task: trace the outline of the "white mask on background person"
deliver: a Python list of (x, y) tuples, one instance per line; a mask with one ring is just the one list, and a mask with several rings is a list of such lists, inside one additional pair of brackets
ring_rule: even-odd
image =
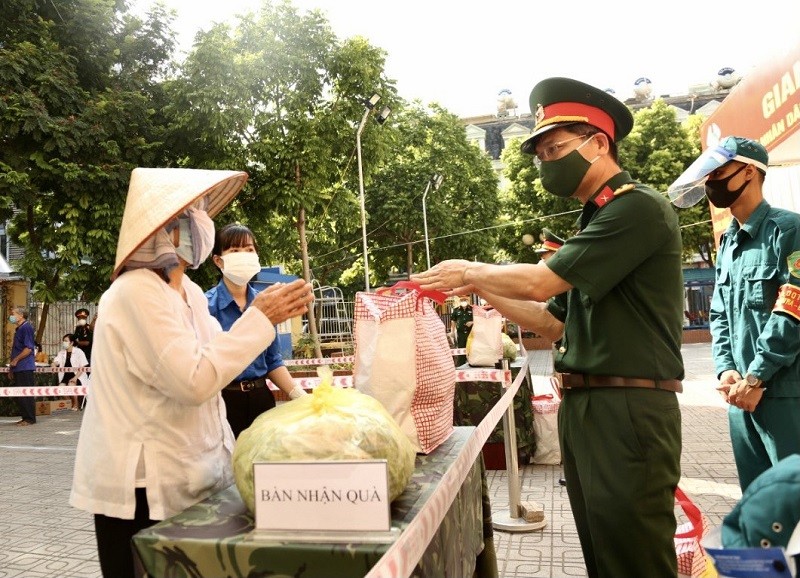
[(220, 256), (224, 266), (222, 269), (223, 276), (236, 285), (241, 286), (245, 285), (260, 271), (261, 267), (259, 261), (258, 254), (254, 252), (235, 252)]
[(186, 210), (187, 214), (178, 218), (179, 234), (179, 243), (175, 250), (177, 255), (189, 264), (190, 268), (197, 269), (208, 257), (213, 249), (215, 230), (213, 221), (205, 211), (192, 207)]
[(82, 318), (77, 321), (77, 325), (81, 326), (85, 326), (87, 324), (87, 320)]
[(66, 350), (67, 348), (68, 350), (71, 345), (72, 344), (68, 341), (63, 341), (62, 344), (62, 348)]

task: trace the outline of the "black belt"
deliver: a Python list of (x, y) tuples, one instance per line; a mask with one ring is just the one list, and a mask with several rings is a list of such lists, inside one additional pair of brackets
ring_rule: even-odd
[(244, 392), (263, 387), (267, 387), (266, 378), (262, 377), (251, 380), (234, 381), (228, 384), (224, 389)]
[(561, 385), (562, 389), (571, 389), (595, 387), (629, 387), (655, 389), (659, 389), (679, 393), (683, 392), (682, 382), (676, 379), (658, 380), (613, 376), (589, 375), (574, 373), (561, 373)]

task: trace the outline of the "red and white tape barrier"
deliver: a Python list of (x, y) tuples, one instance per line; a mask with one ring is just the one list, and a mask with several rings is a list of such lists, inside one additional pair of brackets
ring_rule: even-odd
[(46, 386), (44, 387), (6, 387), (0, 388), (0, 397), (42, 397), (87, 395), (87, 386)]
[[(37, 366), (33, 371), (36, 373), (54, 373), (63, 372), (82, 373), (91, 371), (91, 367), (67, 367)], [(0, 373), (7, 373), (11, 371), (10, 367), (4, 366), (0, 368)]]
[(409, 578), (420, 560), (463, 484), (468, 473), (486, 441), (510, 405), (528, 371), (527, 363), (512, 384), (509, 371), (497, 371), (505, 376), (502, 381), (508, 385), (506, 392), (475, 429), (462, 452), (445, 474), (434, 493), (398, 538), (365, 576), (364, 578)]

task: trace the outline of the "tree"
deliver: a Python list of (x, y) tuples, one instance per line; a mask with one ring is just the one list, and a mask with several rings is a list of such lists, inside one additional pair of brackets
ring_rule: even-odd
[[(393, 104), (396, 99), (394, 86), (384, 75), (385, 52), (359, 37), (339, 42), (319, 10), (301, 13), (288, 2), (275, 3), (265, 0), (258, 13), (241, 16), (234, 31), (222, 23), (199, 35), (178, 77), (168, 88), (172, 103), (167, 112), (175, 120), (170, 145), (191, 166), (238, 168), (249, 172), (249, 184), (218, 220), (221, 224), (234, 219), (247, 223), (257, 236), (262, 258), (286, 264), (289, 270), (311, 280), (309, 245), (323, 253), (339, 242), (345, 232), (357, 229), (357, 174), (350, 169), (355, 145), (355, 127), (363, 113), (365, 100), (376, 93), (382, 96), (381, 104)], [(362, 139), (367, 177), (383, 151), (373, 124), (365, 128)], [(315, 331), (312, 314), (310, 329)]]
[(426, 269), (422, 196), (429, 181), (434, 174), (442, 174), (442, 185), (437, 191), (429, 190), (426, 206), (431, 264), (448, 258), (491, 259), (495, 248), (497, 235), (493, 226), (499, 217), (500, 205), (497, 195), (497, 180), (488, 157), (467, 141), (463, 124), (456, 116), (435, 104), (425, 107), (417, 101), (402, 108), (393, 118), (396, 134), (391, 158), (375, 174), (366, 197), (372, 278), (371, 285), (383, 284), (392, 270), (410, 272)]
[[(70, 298), (96, 299), (107, 286), (115, 255), (108, 249), (115, 246), (131, 168), (140, 165), (150, 166), (164, 160), (159, 144), (162, 121), (159, 112), (164, 103), (157, 78), (166, 72), (174, 38), (168, 28), (171, 17), (158, 7), (143, 21), (129, 16), (111, 0), (67, 0), (44, 2), (33, 0), (6, 0), (0, 8), (0, 134), (0, 219), (10, 220), (9, 237), (25, 250), (25, 260), (11, 265), (31, 280), (34, 299), (47, 303)], [(39, 327), (40, 335), (47, 318), (44, 314)]]

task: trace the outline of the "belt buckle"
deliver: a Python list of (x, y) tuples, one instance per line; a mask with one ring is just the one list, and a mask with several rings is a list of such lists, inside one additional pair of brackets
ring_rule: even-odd
[(252, 380), (244, 380), (240, 382), (240, 387), (243, 392), (248, 391), (250, 391), (255, 388), (255, 382)]

